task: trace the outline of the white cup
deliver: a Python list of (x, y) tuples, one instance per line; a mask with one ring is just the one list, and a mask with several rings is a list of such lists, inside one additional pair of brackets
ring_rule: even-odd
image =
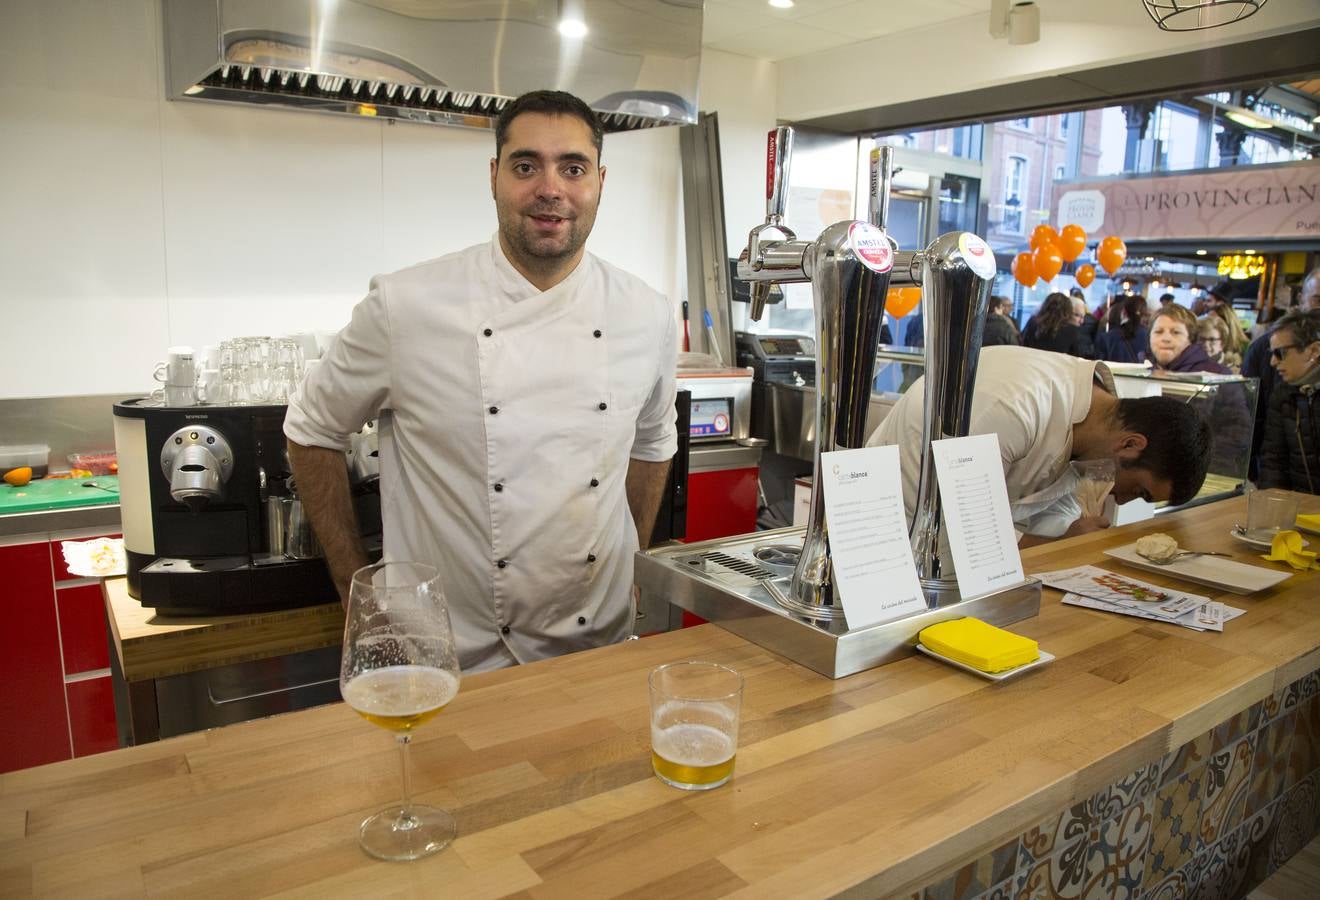
[(321, 351), (315, 334), (308, 332), (297, 332), (288, 336), (300, 349), (304, 362), (320, 358)]
[(167, 384), (162, 388), (152, 392), (151, 399), (167, 407), (191, 407), (197, 405), (197, 394), (194, 385), (179, 385)]
[(157, 364), (153, 376), (156, 381), (173, 386), (193, 388), (196, 381), (196, 366), (193, 348), (184, 345), (168, 348), (166, 361)]

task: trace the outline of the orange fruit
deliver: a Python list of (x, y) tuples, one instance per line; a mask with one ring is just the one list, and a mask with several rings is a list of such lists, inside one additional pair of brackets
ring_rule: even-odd
[(27, 485), (31, 481), (33, 472), (31, 467), (23, 466), (11, 470), (5, 473), (3, 477), (4, 481), (12, 486), (19, 487)]

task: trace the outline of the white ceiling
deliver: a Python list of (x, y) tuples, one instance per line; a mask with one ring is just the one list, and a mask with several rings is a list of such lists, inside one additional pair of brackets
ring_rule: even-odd
[(987, 16), (991, 0), (797, 0), (791, 9), (772, 8), (766, 0), (705, 0), (702, 41), (706, 47), (750, 57), (775, 61), (833, 48), (964, 17)]

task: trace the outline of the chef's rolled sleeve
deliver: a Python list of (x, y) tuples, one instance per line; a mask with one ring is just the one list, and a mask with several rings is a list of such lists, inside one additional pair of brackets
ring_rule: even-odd
[(388, 305), (382, 289), (374, 278), (369, 293), (354, 309), (350, 323), (340, 333), (320, 362), (310, 367), (300, 386), (290, 397), (284, 425), (284, 436), (298, 444), (348, 451), (351, 436), (388, 404), (392, 378)]
[(677, 451), (676, 410), (677, 325), (672, 312), (672, 305), (662, 295), (658, 295), (660, 302), (657, 306), (660, 314), (657, 327), (661, 351), (659, 355), (654, 385), (638, 414), (634, 440), (630, 454), (631, 458), (649, 462), (662, 462), (671, 459)]

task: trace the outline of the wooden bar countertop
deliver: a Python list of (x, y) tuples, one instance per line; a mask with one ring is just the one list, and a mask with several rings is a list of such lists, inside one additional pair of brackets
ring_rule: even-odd
[[(1248, 611), (1216, 634), (1061, 605), (1058, 591), (1046, 590), (1040, 616), (1014, 625), (1059, 658), (1049, 665), (998, 685), (919, 656), (832, 682), (710, 624), (463, 680), (462, 692), (442, 715), (419, 731), (413, 749), (414, 799), (454, 810), (461, 836), (440, 855), (409, 864), (370, 860), (356, 845), (362, 818), (399, 798), (399, 771), (393, 739), (339, 703), (0, 776), (0, 894), (78, 896), (422, 896), (477, 897), (708, 896), (881, 896), (920, 886), (1176, 747), (1320, 666), (1320, 573), (1306, 571), (1265, 592), (1245, 597), (1180, 584)], [(747, 677), (737, 769), (732, 782), (712, 792), (686, 793), (664, 786), (650, 772), (646, 673), (658, 663), (692, 657), (732, 664)], [(1228, 533), (1246, 512), (1241, 498), (1024, 551), (1028, 572), (1095, 563), (1159, 583), (1175, 583), (1107, 561), (1102, 550), (1160, 530), (1197, 549), (1230, 551), (1240, 560), (1270, 567)], [(1320, 511), (1320, 497), (1305, 497), (1303, 511)]]
[(344, 612), (338, 601), (321, 605), (251, 614), (220, 616), (163, 616), (130, 596), (124, 576), (103, 580), (103, 593), (115, 651), (126, 681), (135, 682), (337, 645), (343, 640)]

